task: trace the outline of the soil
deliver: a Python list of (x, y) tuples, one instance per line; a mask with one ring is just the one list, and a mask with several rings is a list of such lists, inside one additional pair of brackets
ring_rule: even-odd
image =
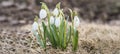
[(45, 52), (37, 43), (36, 40), (31, 31), (31, 25), (32, 24), (23, 26), (9, 27), (11, 26), (7, 27), (8, 26), (0, 28), (0, 54), (47, 54), (45, 53), (52, 54), (119, 54), (120, 52), (120, 32), (119, 34), (120, 30), (120, 27), (116, 26), (102, 25), (97, 25), (93, 23), (92, 24), (86, 23), (81, 23), (80, 27), (78, 28), (79, 32), (79, 41), (78, 50), (75, 52), (74, 53), (71, 49), (71, 46), (69, 46), (66, 50), (62, 51), (63, 50), (51, 48), (51, 46), (49, 45), (47, 45), (47, 48)]

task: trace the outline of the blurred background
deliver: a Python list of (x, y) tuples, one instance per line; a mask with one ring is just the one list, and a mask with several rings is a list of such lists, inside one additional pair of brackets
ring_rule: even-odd
[(91, 22), (103, 24), (116, 25), (120, 25), (120, 0), (0, 0), (0, 23), (3, 27), (4, 25), (6, 26), (10, 25), (9, 26), (21, 25), (32, 24), (33, 22), (33, 18), (34, 20), (35, 15), (38, 15), (40, 8), (41, 5), (40, 2), (45, 2), (48, 6), (50, 9), (54, 9), (55, 5), (59, 2), (61, 2), (61, 8), (63, 8), (65, 13), (66, 11), (67, 13), (68, 8), (70, 8), (77, 11), (78, 12), (80, 17), (82, 21), (87, 22)]
[[(76, 54), (113, 54), (120, 54), (120, 0), (0, 0), (0, 54), (46, 54), (46, 52), (42, 49), (40, 47), (37, 43), (37, 42), (34, 35), (32, 34), (31, 29), (32, 25), (34, 21), (34, 17), (39, 13), (41, 5), (40, 2), (44, 2), (47, 4), (51, 11), (55, 8), (55, 5), (59, 2), (61, 2), (61, 8), (64, 9), (64, 13), (67, 14), (69, 14), (68, 9), (69, 8), (78, 12), (79, 13), (79, 17), (81, 21), (82, 22), (80, 27), (78, 28), (79, 30), (79, 49)], [(74, 52), (70, 50), (71, 47), (64, 51), (60, 51), (57, 49), (52, 49), (52, 48), (48, 46), (48, 54), (75, 54)], [(49, 46), (49, 43), (48, 44)], [(67, 53), (64, 53), (65, 52)]]

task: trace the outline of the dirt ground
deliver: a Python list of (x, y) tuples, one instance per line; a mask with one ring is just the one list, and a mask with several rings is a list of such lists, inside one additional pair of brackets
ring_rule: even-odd
[[(66, 9), (69, 7), (76, 10), (79, 14), (81, 17), (81, 23), (79, 28), (79, 46), (77, 51), (76, 52), (72, 52), (71, 47), (70, 45), (65, 51), (61, 51), (60, 49), (54, 49), (50, 47), (52, 46), (47, 46), (47, 48), (46, 52), (38, 45), (31, 31), (31, 26), (33, 22), (34, 16), (39, 14), (38, 13), (40, 9), (40, 4), (37, 2), (43, 1), (47, 3), (49, 7), (49, 8), (53, 9), (53, 5), (54, 7), (56, 3), (59, 2), (60, 0), (39, 0), (4, 0), (0, 0), (0, 54), (120, 54), (120, 1), (118, 0), (90, 0), (64, 0), (60, 1), (63, 3), (62, 6), (62, 7), (67, 13)], [(55, 1), (56, 2), (51, 2), (51, 1)], [(34, 2), (36, 3), (33, 3)]]
[(81, 23), (80, 27), (78, 28), (79, 30), (79, 46), (77, 51), (76, 52), (72, 52), (71, 47), (70, 45), (65, 51), (61, 51), (60, 49), (54, 49), (50, 47), (52, 46), (47, 46), (47, 48), (46, 52), (41, 48), (40, 47), (37, 43), (34, 36), (32, 34), (31, 29), (31, 25), (27, 25), (19, 27), (4, 27), (4, 29), (1, 29), (0, 27), (0, 54), (47, 54), (45, 53), (52, 54), (119, 54), (120, 52), (120, 27), (116, 26), (102, 25), (97, 25), (93, 23), (91, 24), (85, 23)]

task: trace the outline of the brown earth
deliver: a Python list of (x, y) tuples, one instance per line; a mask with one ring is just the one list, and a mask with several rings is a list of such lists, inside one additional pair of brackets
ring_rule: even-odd
[(59, 49), (54, 49), (50, 47), (52, 46), (47, 46), (47, 50), (46, 52), (41, 48), (40, 47), (37, 43), (34, 36), (32, 34), (31, 29), (31, 25), (27, 25), (19, 27), (4, 27), (4, 29), (1, 29), (0, 27), (0, 54), (47, 54), (45, 53), (52, 54), (75, 54), (73, 53), (80, 54), (119, 54), (120, 52), (120, 27), (115, 26), (101, 25), (81, 23), (80, 27), (78, 28), (79, 30), (79, 46), (77, 51), (76, 52), (72, 52), (71, 50), (71, 46), (70, 46), (64, 51), (63, 51)]

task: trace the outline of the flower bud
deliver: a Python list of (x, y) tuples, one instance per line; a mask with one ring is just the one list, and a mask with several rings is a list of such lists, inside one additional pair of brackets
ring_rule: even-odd
[(78, 27), (80, 23), (80, 21), (78, 17), (79, 16), (74, 16), (74, 27)]
[(39, 17), (42, 19), (46, 17), (47, 15), (47, 13), (45, 9), (41, 9), (39, 13)]
[(58, 8), (55, 8), (53, 12), (53, 15), (57, 16), (59, 13), (59, 12)]
[(54, 24), (55, 20), (55, 19), (52, 15), (50, 18), (50, 24)]
[(58, 27), (60, 26), (60, 21), (61, 23), (60, 18), (56, 18), (55, 22), (55, 26)]
[(38, 30), (38, 23), (36, 22), (34, 22), (32, 26), (32, 30), (34, 31)]

